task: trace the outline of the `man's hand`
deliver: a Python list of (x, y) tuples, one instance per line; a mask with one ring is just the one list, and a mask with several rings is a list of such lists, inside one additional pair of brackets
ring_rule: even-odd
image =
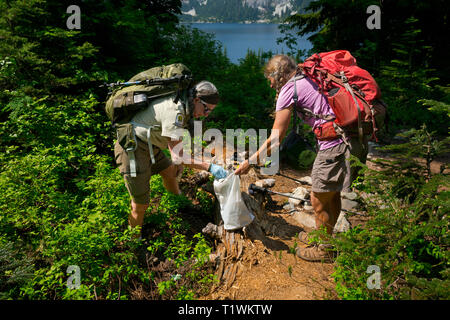
[(225, 178), (228, 174), (228, 173), (224, 168), (220, 166), (215, 164), (211, 164), (210, 169), (209, 167), (209, 172), (211, 172), (216, 179), (220, 179)]
[(245, 174), (249, 171), (250, 167), (249, 161), (248, 160), (244, 160), (239, 166), (238, 169), (235, 170), (235, 175), (238, 175)]

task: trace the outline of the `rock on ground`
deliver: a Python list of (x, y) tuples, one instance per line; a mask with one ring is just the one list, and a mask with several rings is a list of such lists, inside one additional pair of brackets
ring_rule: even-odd
[(343, 198), (342, 200), (341, 198), (342, 209), (346, 210), (353, 211), (358, 209), (360, 205), (358, 202), (351, 200), (350, 200)]
[[(292, 192), (292, 196), (300, 198), (306, 199), (306, 200), (310, 198), (310, 191), (303, 187), (298, 187)], [(289, 202), (292, 207), (299, 205), (302, 201), (297, 199), (289, 198)]]
[(349, 230), (351, 227), (350, 223), (349, 222), (346, 218), (346, 217), (345, 213), (341, 211), (333, 231), (333, 233), (345, 232)]

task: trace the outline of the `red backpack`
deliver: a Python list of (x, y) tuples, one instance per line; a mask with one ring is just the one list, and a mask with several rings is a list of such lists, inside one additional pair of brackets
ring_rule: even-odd
[(335, 115), (335, 118), (312, 114), (314, 116), (328, 121), (315, 129), (314, 133), (319, 140), (332, 140), (347, 133), (351, 135), (358, 135), (361, 139), (363, 135), (370, 134), (377, 140), (376, 131), (378, 131), (377, 122), (380, 123), (386, 114), (386, 106), (380, 99), (381, 93), (377, 83), (367, 71), (357, 66), (355, 58), (347, 50), (338, 50), (330, 52), (315, 54), (307, 59), (299, 66), (303, 73), (318, 85), (321, 92), (326, 96), (331, 107)]

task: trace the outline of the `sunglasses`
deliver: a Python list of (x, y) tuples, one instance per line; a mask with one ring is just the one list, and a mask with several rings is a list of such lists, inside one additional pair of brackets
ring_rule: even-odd
[(200, 101), (204, 108), (204, 114), (207, 115), (212, 111), (204, 102), (200, 100)]

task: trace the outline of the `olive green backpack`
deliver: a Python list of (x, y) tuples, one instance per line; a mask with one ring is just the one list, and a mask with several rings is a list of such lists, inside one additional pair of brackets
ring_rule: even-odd
[(107, 85), (113, 89), (106, 103), (106, 113), (113, 125), (127, 123), (137, 112), (146, 108), (151, 100), (168, 95), (178, 93), (177, 100), (182, 91), (189, 87), (192, 81), (192, 73), (186, 66), (180, 63), (170, 65), (151, 68), (132, 77), (128, 82), (122, 83), (114, 83)]
[[(155, 99), (173, 94), (176, 94), (175, 103), (181, 98), (185, 98), (193, 80), (191, 72), (186, 66), (180, 63), (151, 68), (138, 74), (131, 78), (128, 82), (107, 84), (112, 90), (106, 104), (105, 110), (107, 115), (116, 131), (118, 143), (126, 150), (130, 159), (130, 173), (132, 177), (136, 177), (136, 163), (134, 153), (137, 147), (137, 141), (132, 120), (133, 116), (138, 112), (148, 107), (150, 102)], [(155, 163), (150, 137), (151, 127), (148, 127), (148, 142), (150, 155), (152, 163)]]

